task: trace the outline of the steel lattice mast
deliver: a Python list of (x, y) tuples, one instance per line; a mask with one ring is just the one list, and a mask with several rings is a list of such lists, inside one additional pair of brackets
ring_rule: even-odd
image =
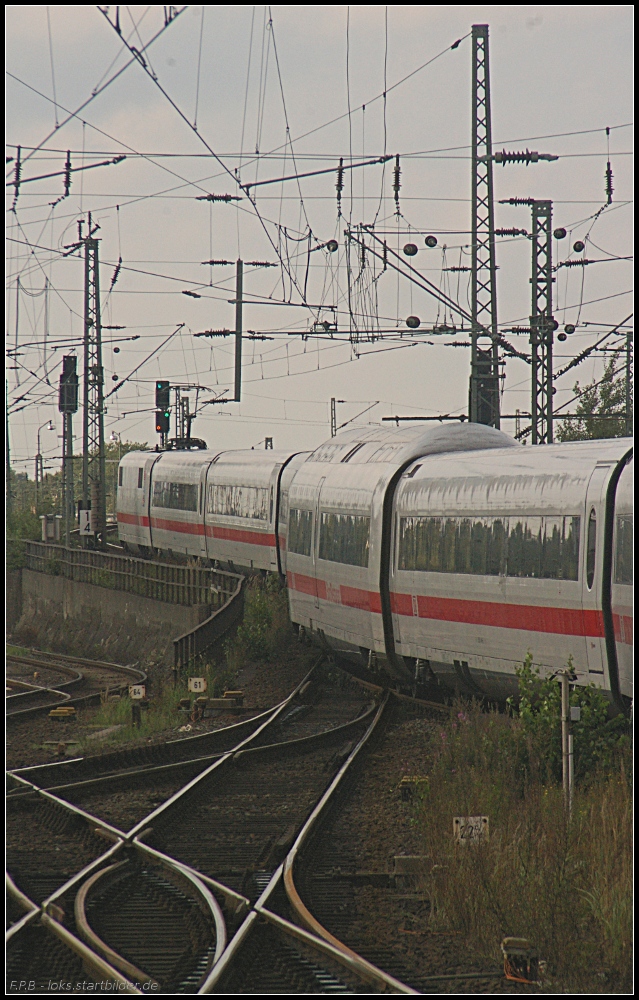
[(532, 391), (531, 396), (532, 444), (553, 443), (553, 379), (552, 362), (554, 331), (556, 327), (552, 312), (552, 202), (548, 200), (532, 200), (532, 304), (530, 322), (531, 331)]
[(104, 373), (102, 364), (99, 271), (99, 241), (92, 236), (98, 227), (92, 228), (89, 213), (88, 235), (83, 239), (85, 254), (84, 366), (83, 451), (82, 482), (82, 496), (85, 509), (91, 505), (91, 526), (96, 547), (104, 547), (106, 543), (105, 449), (104, 442)]
[[(487, 424), (498, 428), (500, 424), (499, 385), (499, 367), (494, 220), (492, 140), (490, 93), (488, 25), (472, 25), (473, 74), (472, 97), (473, 108), (472, 161), (472, 213), (471, 306), (472, 321), (471, 338), (471, 369), (469, 399), (469, 421)], [(478, 344), (479, 336), (492, 337), (492, 345), (487, 349), (481, 349)]]

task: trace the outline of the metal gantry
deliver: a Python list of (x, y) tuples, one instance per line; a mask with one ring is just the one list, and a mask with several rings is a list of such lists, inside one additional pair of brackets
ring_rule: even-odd
[(89, 214), (88, 235), (83, 239), (85, 258), (84, 361), (84, 380), (82, 498), (85, 509), (91, 507), (91, 525), (95, 547), (106, 546), (106, 472), (104, 437), (104, 372), (102, 362), (99, 273), (99, 241), (92, 236), (97, 227), (92, 228)]
[[(488, 25), (472, 25), (473, 72), (472, 101), (473, 124), (472, 143), (472, 214), (471, 305), (472, 322), (471, 337), (471, 369), (469, 399), (469, 421), (487, 424), (498, 428), (500, 424), (498, 333), (497, 316), (493, 183), (492, 131), (491, 122)], [(480, 336), (493, 338), (489, 349), (480, 349), (478, 343)]]
[(530, 321), (530, 333), (532, 373), (531, 409), (532, 421), (532, 444), (553, 443), (553, 378), (552, 363), (554, 332), (556, 325), (552, 312), (552, 202), (548, 200), (532, 200), (532, 305)]

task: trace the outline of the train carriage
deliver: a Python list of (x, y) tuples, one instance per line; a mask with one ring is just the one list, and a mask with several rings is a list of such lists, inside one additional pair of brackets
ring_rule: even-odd
[(515, 670), (528, 649), (544, 673), (564, 668), (570, 657), (579, 681), (614, 690), (617, 680), (613, 665), (608, 665), (604, 616), (606, 505), (611, 476), (628, 449), (627, 442), (584, 442), (513, 450), (435, 456), (408, 469), (397, 491), (392, 586), (395, 605), (394, 625), (401, 653), (423, 661), (437, 676), (466, 693), (485, 693), (501, 698), (515, 690)]
[(619, 439), (524, 447), (499, 430), (475, 424), (393, 428), (372, 425), (343, 432), (310, 453), (261, 451), (128, 453), (119, 465), (118, 508), (120, 539), (129, 550), (145, 554), (179, 552), (232, 568), (277, 572), (288, 581), (290, 618), (340, 654), (370, 666), (380, 665), (405, 684), (433, 675), (451, 689), (502, 698), (516, 689), (515, 670), (529, 650), (544, 673), (560, 670), (571, 659), (579, 681), (602, 687), (620, 709), (632, 698), (632, 484), (631, 441)]
[(206, 555), (209, 560), (235, 567), (278, 572), (278, 540), (276, 536), (277, 500), (279, 473), (292, 456), (287, 452), (249, 450), (223, 453), (210, 462), (203, 476), (204, 486), (204, 504), (203, 517), (206, 540)]

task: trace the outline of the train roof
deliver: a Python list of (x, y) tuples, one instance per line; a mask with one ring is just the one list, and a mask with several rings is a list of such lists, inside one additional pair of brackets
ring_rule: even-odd
[(174, 467), (194, 467), (201, 468), (212, 463), (238, 466), (245, 465), (249, 460), (252, 467), (259, 466), (266, 466), (271, 467), (284, 463), (294, 452), (281, 450), (249, 449), (218, 451), (208, 449), (206, 450), (171, 450), (159, 452), (151, 451), (137, 452), (131, 451), (122, 456), (121, 463), (139, 463), (151, 457), (161, 458), (163, 464), (169, 464)]
[(431, 454), (501, 448), (522, 448), (517, 441), (500, 430), (480, 424), (446, 424), (419, 426), (390, 427), (379, 424), (352, 428), (339, 434), (325, 442), (309, 455), (307, 461), (334, 464), (345, 462), (352, 464), (367, 462), (388, 462), (398, 466), (411, 459)]

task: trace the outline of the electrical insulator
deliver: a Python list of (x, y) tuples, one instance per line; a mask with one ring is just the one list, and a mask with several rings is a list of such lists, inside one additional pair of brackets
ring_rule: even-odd
[(574, 333), (576, 328), (574, 324), (566, 324), (564, 327), (564, 332), (569, 335)]
[(433, 248), (437, 246), (437, 238), (432, 235), (428, 235), (425, 239), (425, 245), (429, 248)]
[(406, 320), (406, 326), (412, 329), (416, 329), (421, 325), (421, 321), (419, 317), (415, 316), (409, 316)]
[(500, 163), (504, 166), (507, 164), (522, 163), (526, 165), (537, 162), (540, 160), (553, 161), (559, 159), (557, 155), (539, 153), (536, 151), (529, 151), (527, 148), (525, 152), (508, 152), (503, 150), (494, 153), (493, 158), (496, 163)]
[(119, 376), (116, 374), (115, 373), (112, 377), (112, 381), (116, 382), (119, 381)]
[(326, 249), (331, 253), (337, 252), (338, 248), (338, 244), (336, 240), (329, 240), (326, 245)]
[(519, 236), (528, 236), (528, 232), (526, 230), (513, 228), (503, 228), (495, 230), (495, 236), (510, 236), (514, 237)]
[(394, 196), (397, 216), (400, 212), (399, 203), (399, 193), (401, 185), (400, 180), (401, 169), (400, 168), (400, 158), (397, 153), (393, 175), (393, 184)]
[(582, 241), (576, 241), (573, 246), (573, 250), (578, 253), (582, 252), (585, 248), (585, 243)]
[(403, 247), (403, 251), (406, 256), (412, 256), (416, 255), (418, 251), (418, 247), (413, 243), (408, 243)]
[(605, 174), (607, 203), (608, 205), (612, 204), (613, 185), (612, 187), (613, 176), (610, 162), (608, 160), (607, 164), (607, 168)]
[(119, 347), (115, 347), (113, 350), (114, 353), (120, 353), (120, 349)]
[(555, 229), (553, 234), (555, 239), (559, 240), (565, 238), (567, 234), (566, 228), (561, 227), (556, 229)]
[(514, 198), (500, 200), (499, 204), (507, 204), (515, 206), (532, 206), (534, 203), (534, 199), (530, 198), (526, 198), (512, 197)]
[(382, 251), (383, 269), (386, 270), (388, 263), (388, 247), (386, 242), (384, 242)]
[(65, 163), (64, 184), (65, 192), (64, 196), (65, 198), (69, 196), (70, 189), (71, 183), (71, 164), (70, 151), (67, 151), (67, 158)]
[(565, 332), (562, 332), (558, 334), (557, 339), (562, 342), (566, 341), (567, 340), (567, 336)]
[(341, 201), (344, 184), (344, 179), (343, 158), (340, 159), (337, 175), (337, 181), (336, 186), (337, 194), (338, 216), (341, 216)]

